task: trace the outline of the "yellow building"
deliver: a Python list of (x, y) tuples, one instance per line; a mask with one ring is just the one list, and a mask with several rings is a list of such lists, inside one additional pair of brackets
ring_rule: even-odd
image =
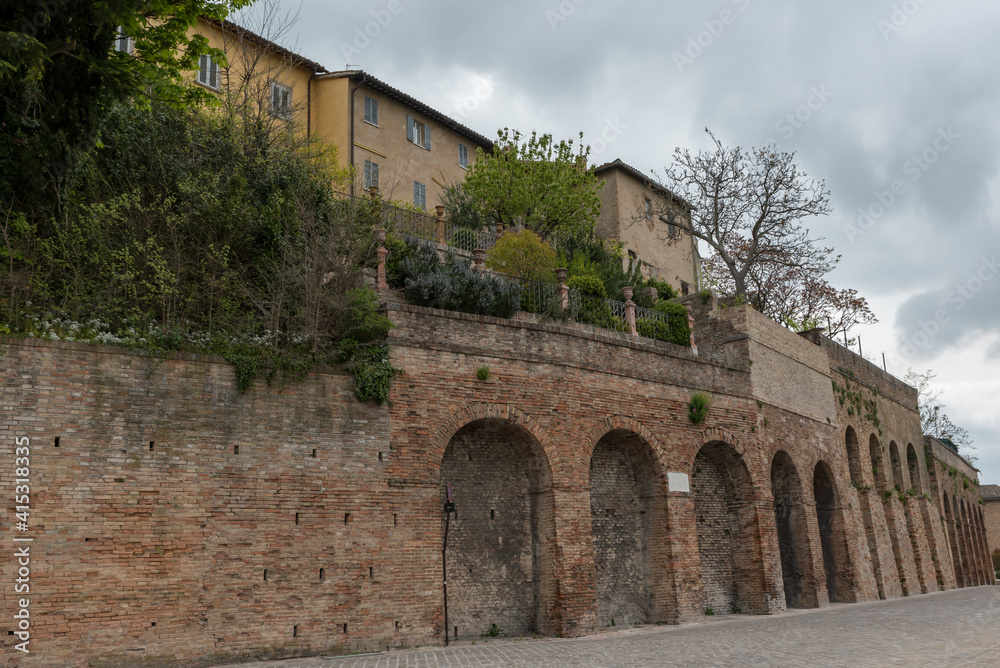
[(195, 29), (226, 54), (228, 64), (221, 65), (204, 56), (194, 79), (198, 84), (236, 98), (236, 103), (255, 105), (258, 111), (268, 114), (278, 122), (293, 121), (308, 134), (337, 147), (341, 167), (354, 166), (359, 187), (377, 187), (384, 198), (406, 202), (428, 211), (442, 202), (445, 187), (463, 181), (469, 165), (474, 162), (478, 147), (491, 152), (493, 142), (423, 103), (360, 70), (329, 72), (322, 66), (228, 21), (224, 24), (200, 19)]
[(442, 201), (445, 187), (464, 181), (469, 166), (475, 161), (477, 148), (492, 152), (493, 142), (423, 103), (362, 71), (349, 70), (322, 74), (316, 77), (313, 101), (314, 132), (327, 142), (350, 150), (340, 152), (343, 164), (354, 165), (363, 180), (363, 187), (378, 186), (384, 197), (412, 203), (422, 209), (430, 210)]
[[(277, 123), (292, 122), (309, 135), (337, 147), (341, 167), (353, 166), (358, 188), (378, 187), (383, 197), (412, 204), (427, 211), (442, 203), (446, 186), (462, 182), (480, 147), (486, 152), (494, 150), (492, 141), (414, 98), (361, 70), (328, 71), (320, 65), (240, 26), (201, 19), (193, 30), (208, 37), (210, 44), (226, 53), (228, 63), (221, 65), (204, 56), (194, 77), (198, 84), (212, 90), (227, 93), (228, 104), (251, 104), (251, 110)], [(619, 159), (595, 168), (596, 175), (603, 180), (601, 213), (596, 224), (599, 235), (624, 243), (624, 269), (638, 264), (644, 276), (669, 283), (683, 295), (697, 289), (699, 260), (695, 241), (661, 215), (663, 210), (684, 217), (690, 214), (690, 205)]]
[(691, 205), (620, 159), (595, 167), (595, 175), (604, 182), (601, 192), (602, 206), (596, 225), (596, 232), (604, 238), (618, 240), (624, 244), (623, 260), (627, 271), (629, 263), (640, 266), (643, 277), (668, 283), (682, 295), (697, 290), (700, 260), (694, 239), (671, 222), (664, 213), (672, 214), (687, 222), (690, 218)]

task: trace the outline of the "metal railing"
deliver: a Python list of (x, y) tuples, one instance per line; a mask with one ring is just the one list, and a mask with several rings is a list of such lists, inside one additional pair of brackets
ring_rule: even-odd
[[(585, 294), (575, 289), (567, 288), (566, 308), (564, 308), (559, 285), (500, 274), (496, 274), (506, 280), (519, 284), (522, 288), (521, 311), (555, 319), (564, 320), (594, 326), (624, 338), (632, 339), (627, 313), (628, 307), (624, 302)], [(640, 337), (658, 340), (670, 340), (671, 328), (668, 315), (662, 312), (635, 306), (636, 327)]]

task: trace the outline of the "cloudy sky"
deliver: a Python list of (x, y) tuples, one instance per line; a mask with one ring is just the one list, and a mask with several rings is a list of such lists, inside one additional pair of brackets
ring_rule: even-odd
[(860, 329), (864, 354), (902, 377), (908, 368), (935, 371), (949, 417), (972, 432), (983, 482), (1000, 483), (1000, 159), (1000, 39), (1000, 4), (994, 0), (847, 0), (831, 3), (760, 0), (656, 1), (562, 0), (478, 2), (450, 0), (274, 0), (301, 16), (283, 43), (332, 71), (350, 65), (366, 71), (492, 138), (501, 126), (552, 133), (559, 139), (583, 133), (596, 163), (620, 158), (645, 172), (663, 172), (676, 148), (709, 149), (706, 125), (726, 144), (752, 146), (771, 142), (795, 155), (806, 174), (827, 181), (835, 212), (808, 225), (844, 256), (831, 281), (839, 287), (856, 287), (870, 302), (881, 323)]

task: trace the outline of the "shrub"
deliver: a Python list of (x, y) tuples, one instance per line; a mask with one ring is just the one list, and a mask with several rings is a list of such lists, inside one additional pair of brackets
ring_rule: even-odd
[(640, 335), (677, 344), (686, 347), (690, 347), (690, 330), (687, 311), (683, 305), (673, 301), (659, 301), (652, 310), (665, 314), (667, 318), (665, 323), (653, 318), (637, 318), (636, 325)]
[(689, 417), (693, 424), (699, 424), (703, 423), (707, 416), (711, 403), (711, 398), (708, 394), (700, 392), (696, 392), (692, 394), (689, 404)]
[(504, 234), (488, 252), (486, 263), (487, 267), (497, 272), (524, 279), (550, 283), (554, 282), (557, 257), (555, 250), (534, 232), (526, 229), (516, 233), (510, 232)]
[(491, 377), (490, 367), (487, 365), (481, 365), (477, 370), (476, 374), (478, 379), (482, 381), (486, 381)]
[(387, 235), (385, 246), (389, 252), (386, 258), (386, 268), (387, 282), (394, 287), (402, 287), (401, 266), (402, 262), (413, 253), (413, 249), (405, 241), (392, 235)]
[(448, 310), (506, 318), (510, 318), (519, 310), (522, 290), (519, 284), (507, 281), (495, 275), (479, 273), (452, 252), (448, 252), (444, 264), (439, 261), (437, 251), (428, 244), (422, 244), (402, 265), (406, 294), (415, 304)]
[(602, 280), (595, 275), (589, 274), (583, 274), (569, 278), (567, 284), (569, 288), (578, 290), (581, 294), (603, 298), (607, 298), (607, 290)]

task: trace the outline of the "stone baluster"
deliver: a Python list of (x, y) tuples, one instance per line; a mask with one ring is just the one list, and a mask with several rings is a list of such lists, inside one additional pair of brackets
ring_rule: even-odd
[(636, 317), (635, 304), (632, 300), (633, 292), (634, 288), (631, 286), (623, 286), (623, 293), (625, 298), (626, 316), (626, 320), (630, 331), (633, 337), (639, 337), (636, 326)]
[(566, 282), (568, 271), (566, 268), (556, 268), (556, 274), (559, 285), (558, 289), (560, 302), (564, 310), (568, 308), (568, 286)]
[(377, 281), (376, 286), (378, 290), (384, 290), (388, 289), (386, 270), (386, 258), (389, 252), (385, 246), (387, 231), (384, 229), (376, 229), (375, 234), (378, 245), (377, 250), (378, 263), (377, 266)]
[(479, 274), (485, 273), (485, 261), (486, 251), (483, 249), (474, 249), (472, 252), (475, 269)]
[(444, 205), (438, 205), (435, 207), (436, 211), (436, 237), (437, 243), (444, 245), (447, 243), (445, 236), (445, 230)]

